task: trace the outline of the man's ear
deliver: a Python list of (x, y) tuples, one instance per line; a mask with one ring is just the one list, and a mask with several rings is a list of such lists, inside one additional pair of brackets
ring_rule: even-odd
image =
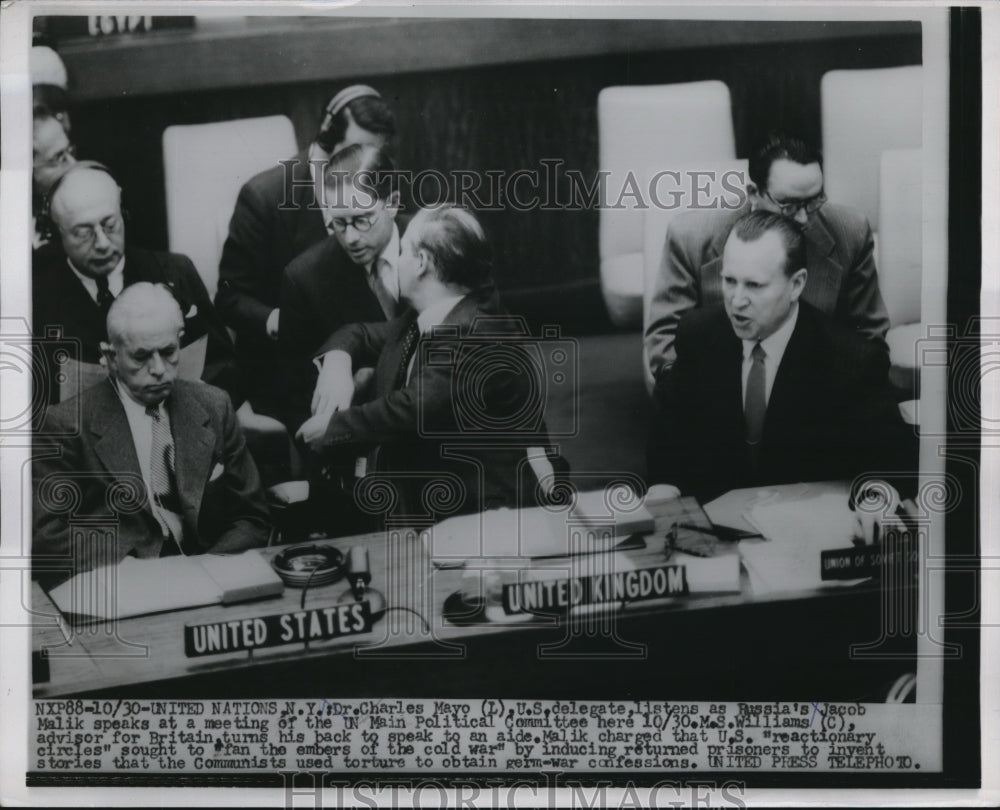
[(419, 278), (423, 278), (433, 267), (433, 263), (430, 254), (425, 248), (422, 248), (417, 251), (416, 255), (418, 259), (418, 264), (416, 274)]
[(797, 301), (804, 289), (806, 284), (808, 273), (806, 268), (802, 267), (790, 276), (790, 281), (792, 285), (792, 300)]

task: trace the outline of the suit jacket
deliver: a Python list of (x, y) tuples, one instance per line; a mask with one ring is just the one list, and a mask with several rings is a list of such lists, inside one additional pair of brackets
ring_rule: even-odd
[[(109, 380), (76, 397), (49, 408), (43, 429), (36, 436), (33, 470), (34, 520), (33, 556), (36, 572), (51, 571), (57, 580), (93, 567), (101, 562), (119, 562), (141, 542), (162, 532), (150, 507), (126, 414), (113, 383)], [(176, 380), (174, 391), (166, 402), (175, 449), (175, 472), (181, 507), (186, 552), (231, 553), (266, 545), (269, 529), (269, 518), (256, 466), (249, 455), (231, 403), (223, 391), (196, 381)], [(101, 518), (116, 525), (118, 532), (70, 549), (70, 522)], [(73, 500), (59, 497), (60, 487), (69, 483), (78, 493), (69, 515), (66, 508)]]
[(251, 403), (256, 410), (274, 415), (280, 411), (281, 365), (279, 346), (266, 334), (266, 323), (271, 311), (279, 306), (282, 272), (289, 262), (310, 247), (327, 238), (327, 231), (316, 198), (308, 161), (308, 151), (298, 154), (289, 169), (280, 164), (253, 177), (240, 190), (230, 223), (219, 266), (219, 285), (215, 301), (222, 319), (236, 334), (236, 355)]
[[(292, 433), (310, 416), (311, 400), (317, 377), (317, 370), (312, 359), (323, 344), (340, 328), (350, 323), (386, 321), (385, 315), (377, 298), (369, 286), (364, 269), (354, 263), (340, 245), (335, 236), (330, 236), (307, 250), (288, 265), (282, 277), (280, 304), (281, 314), (278, 340), (282, 370), (282, 419)], [(397, 226), (402, 233), (407, 219), (396, 217)]]
[(881, 473), (894, 482), (916, 469), (916, 438), (902, 420), (887, 381), (887, 359), (871, 342), (860, 338), (801, 300), (798, 318), (775, 377), (767, 407), (757, 471), (752, 470), (745, 440), (742, 379), (743, 346), (722, 307), (694, 310), (682, 320), (677, 333), (677, 360), (672, 372), (659, 380), (655, 393), (661, 411), (654, 422), (648, 460), (651, 483), (668, 482), (704, 501), (733, 488), (815, 480), (851, 479), (862, 473)]
[(527, 461), (526, 448), (544, 445), (558, 475), (566, 472), (565, 464), (550, 451), (542, 408), (527, 408), (516, 429), (489, 428), (506, 415), (520, 412), (543, 383), (530, 377), (530, 363), (506, 365), (500, 357), (497, 366), (463, 360), (476, 346), (502, 344), (519, 346), (520, 322), (507, 316), (493, 287), (464, 296), (443, 321), (448, 334), (423, 336), (412, 354), (413, 366), (407, 382), (408, 357), (404, 351), (404, 338), (417, 316), (412, 310), (388, 322), (352, 324), (333, 335), (317, 354), (336, 349), (349, 353), (356, 367), (375, 363), (375, 399), (333, 414), (320, 446), (325, 452), (341, 447), (376, 449), (368, 469), (398, 475), (395, 482), (412, 514), (423, 502), (420, 489), (437, 473), (450, 473), (461, 481), (458, 503), (443, 512), (455, 514), (499, 507), (535, 506), (536, 479)]
[[(241, 382), (229, 336), (192, 262), (186, 256), (126, 246), (123, 273), (125, 286), (141, 281), (164, 284), (170, 288), (179, 302), (185, 318), (182, 348), (207, 335), (205, 364), (201, 379), (226, 391), (237, 408), (243, 401)], [(36, 338), (46, 338), (46, 328), (59, 327), (63, 338), (79, 340), (80, 361), (97, 364), (101, 358), (99, 343), (107, 339), (105, 319), (94, 300), (66, 264), (65, 253), (59, 251), (33, 264), (33, 327)], [(52, 354), (60, 346), (52, 341), (43, 341), (41, 346), (49, 375), (49, 403), (57, 402), (59, 389), (54, 379), (57, 365)]]
[[(808, 277), (802, 300), (833, 316), (864, 337), (873, 340), (887, 353), (884, 338), (890, 324), (887, 312), (879, 290), (872, 232), (864, 215), (848, 207), (827, 203), (811, 219), (806, 231)], [(673, 345), (679, 319), (690, 309), (723, 303), (721, 276), (723, 250), (731, 228), (749, 209), (745, 206), (735, 211), (685, 212), (677, 217), (668, 228), (660, 269), (651, 297), (644, 341), (647, 363), (654, 379), (673, 364), (676, 356)]]

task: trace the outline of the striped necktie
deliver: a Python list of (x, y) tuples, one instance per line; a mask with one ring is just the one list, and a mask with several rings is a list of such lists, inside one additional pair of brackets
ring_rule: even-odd
[(163, 416), (159, 406), (148, 406), (145, 411), (152, 421), (152, 438), (150, 464), (150, 480), (153, 502), (153, 513), (161, 527), (164, 538), (170, 539), (179, 546), (183, 539), (183, 527), (180, 515), (181, 512), (175, 474), (175, 450), (169, 426)]

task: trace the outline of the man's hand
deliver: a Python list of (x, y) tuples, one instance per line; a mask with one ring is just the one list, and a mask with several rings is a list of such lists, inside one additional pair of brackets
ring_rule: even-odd
[(883, 481), (872, 481), (859, 491), (854, 507), (855, 515), (854, 535), (856, 544), (880, 544), (887, 530), (905, 531), (905, 525), (897, 513), (901, 503), (899, 494), (892, 486)]
[(270, 313), (267, 319), (265, 327), (267, 336), (272, 340), (277, 340), (279, 331), (279, 309), (275, 308)]
[(320, 413), (311, 417), (302, 424), (296, 433), (295, 439), (305, 443), (314, 449), (316, 444), (322, 439), (325, 434), (331, 418), (331, 413)]
[(342, 351), (331, 351), (324, 356), (311, 403), (311, 413), (315, 415), (324, 415), (328, 418), (333, 412), (350, 407), (355, 391), (350, 355)]

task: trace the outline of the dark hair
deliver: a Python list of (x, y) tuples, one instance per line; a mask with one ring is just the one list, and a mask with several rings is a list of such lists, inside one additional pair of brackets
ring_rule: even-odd
[(327, 203), (334, 204), (338, 198), (328, 189), (342, 184), (353, 183), (357, 189), (372, 193), (379, 199), (385, 201), (396, 188), (398, 179), (393, 160), (387, 150), (373, 146), (356, 144), (344, 148), (332, 156), (324, 171), (324, 184), (327, 190)]
[(433, 260), (437, 277), (442, 283), (474, 290), (479, 288), (491, 281), (492, 269), (492, 252), (483, 228), (474, 215), (466, 209), (448, 204), (431, 209), (423, 209), (417, 214), (416, 223), (420, 229), (413, 243), (414, 252), (424, 249), (430, 254)]
[(734, 235), (743, 242), (754, 242), (770, 231), (776, 231), (781, 238), (785, 248), (786, 257), (784, 271), (789, 277), (801, 268), (806, 267), (806, 252), (804, 231), (801, 225), (791, 218), (769, 211), (761, 209), (748, 213), (735, 222), (730, 232), (730, 237)]
[(392, 110), (383, 98), (371, 95), (366, 95), (355, 98), (344, 105), (326, 106), (323, 110), (320, 129), (315, 139), (316, 143), (327, 153), (331, 152), (344, 138), (351, 119), (361, 128), (374, 134), (384, 136), (389, 147), (396, 133), (395, 117)]
[(819, 163), (822, 169), (822, 156), (818, 149), (807, 144), (801, 139), (779, 131), (772, 131), (763, 145), (749, 159), (748, 173), (751, 180), (761, 192), (767, 190), (771, 166), (776, 160), (785, 159), (801, 165), (808, 165), (812, 163)]

